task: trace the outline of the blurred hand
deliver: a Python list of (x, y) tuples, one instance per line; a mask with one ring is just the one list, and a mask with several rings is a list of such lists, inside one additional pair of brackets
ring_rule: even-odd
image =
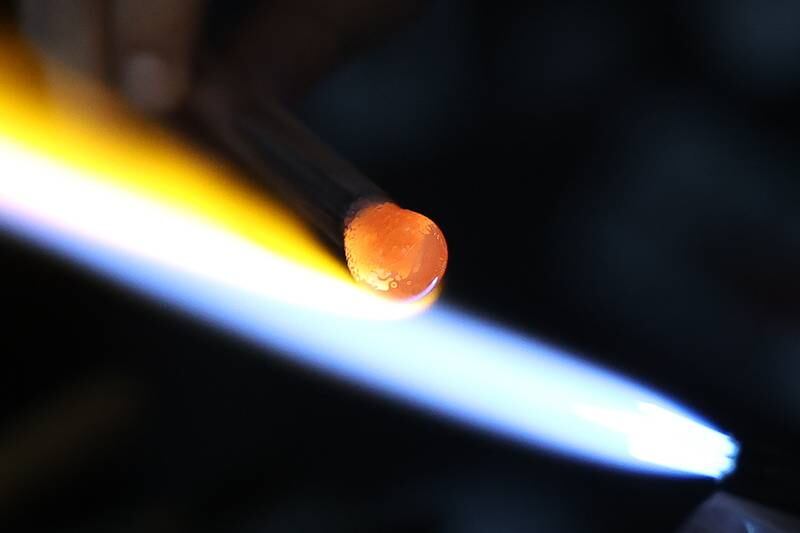
[[(202, 39), (210, 4), (204, 0), (21, 0), (21, 20), (23, 31), (49, 59), (58, 61), (119, 88), (134, 106), (145, 111), (163, 113), (177, 110), (195, 86), (201, 71), (211, 63), (222, 62), (256, 90), (280, 97), (292, 96), (304, 89), (353, 51), (414, 14), (421, 2), (402, 0), (264, 0), (256, 3), (230, 35), (222, 51)], [(232, 9), (233, 5), (221, 3), (217, 8)]]
[(800, 529), (800, 521), (797, 517), (791, 516), (779, 511), (745, 499), (723, 492), (717, 492), (710, 497), (699, 507), (695, 511), (677, 533), (734, 533), (743, 532), (776, 533), (789, 533)]

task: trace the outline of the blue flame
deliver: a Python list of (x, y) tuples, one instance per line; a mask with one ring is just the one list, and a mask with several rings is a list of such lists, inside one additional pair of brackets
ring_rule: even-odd
[[(274, 271), (256, 271), (251, 284), (247, 272), (235, 270), (243, 262), (283, 268), (266, 250), (256, 250), (217, 230), (203, 227), (203, 223), (103, 185), (90, 184), (73, 172), (0, 141), (0, 158), (15, 170), (0, 177), (0, 227), (146, 295), (266, 347), (292, 361), (322, 371), (413, 406), (536, 447), (590, 461), (636, 471), (721, 478), (734, 469), (738, 446), (730, 437), (652, 391), (541, 342), (439, 303), (424, 314), (398, 320), (381, 320), (328, 312), (328, 308), (287, 301), (263, 285), (263, 277), (274, 277)], [(312, 278), (279, 277), (274, 282), (301, 291), (291, 283), (314, 283)], [(143, 217), (158, 217), (158, 224), (148, 225)], [(160, 238), (157, 248), (146, 248)], [(62, 183), (58, 194), (52, 188)]]

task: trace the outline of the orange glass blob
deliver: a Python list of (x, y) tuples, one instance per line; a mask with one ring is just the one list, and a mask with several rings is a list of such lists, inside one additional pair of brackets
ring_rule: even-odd
[(387, 202), (368, 205), (358, 210), (345, 227), (344, 244), (348, 267), (356, 280), (389, 297), (404, 300), (421, 298), (431, 292), (441, 280), (446, 268), (448, 256), (447, 246), (443, 234), (433, 221), (420, 214)]

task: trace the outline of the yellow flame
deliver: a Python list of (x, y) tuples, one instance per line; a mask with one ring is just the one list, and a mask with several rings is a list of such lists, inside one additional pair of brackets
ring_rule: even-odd
[(170, 135), (161, 128), (131, 113), (105, 90), (64, 69), (56, 72), (58, 94), (48, 93), (48, 82), (53, 83), (52, 65), (47, 80), (28, 49), (6, 35), (0, 43), (0, 134), (63, 164), (81, 170), (84, 174), (203, 217), (279, 254), (344, 279), (350, 277), (345, 267), (316, 240), (311, 232), (287, 209), (255, 188), (246, 186), (233, 169), (221, 161), (202, 154)]
[[(272, 253), (351, 285), (357, 290), (342, 260), (335, 257), (291, 211), (259, 189), (247, 185), (231, 166), (182, 142), (159, 126), (131, 112), (106, 89), (50, 62), (45, 66), (38, 62), (35, 53), (8, 31), (0, 31), (0, 136), (62, 165), (79, 171), (88, 178), (124, 190), (201, 219), (247, 240)], [(420, 310), (434, 301), (434, 296), (414, 305)]]

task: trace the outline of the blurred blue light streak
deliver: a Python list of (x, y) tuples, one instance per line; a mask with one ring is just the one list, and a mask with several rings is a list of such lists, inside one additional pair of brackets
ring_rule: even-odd
[[(380, 320), (330, 312), (328, 306), (309, 305), (307, 300), (287, 301), (282, 295), (304, 290), (294, 284), (315, 283), (311, 277), (278, 276), (279, 293), (262, 282), (287, 266), (264, 250), (254, 249), (232, 234), (204, 226), (203, 222), (104, 184), (83, 180), (79, 174), (0, 140), (0, 160), (5, 161), (0, 181), (0, 228), (148, 296), (271, 349), (292, 362), (316, 369), (421, 409), (529, 445), (584, 460), (640, 472), (720, 478), (733, 470), (738, 447), (730, 437), (653, 391), (546, 344), (439, 303), (426, 313), (397, 320)], [(255, 263), (264, 270), (239, 270), (241, 262)]]

